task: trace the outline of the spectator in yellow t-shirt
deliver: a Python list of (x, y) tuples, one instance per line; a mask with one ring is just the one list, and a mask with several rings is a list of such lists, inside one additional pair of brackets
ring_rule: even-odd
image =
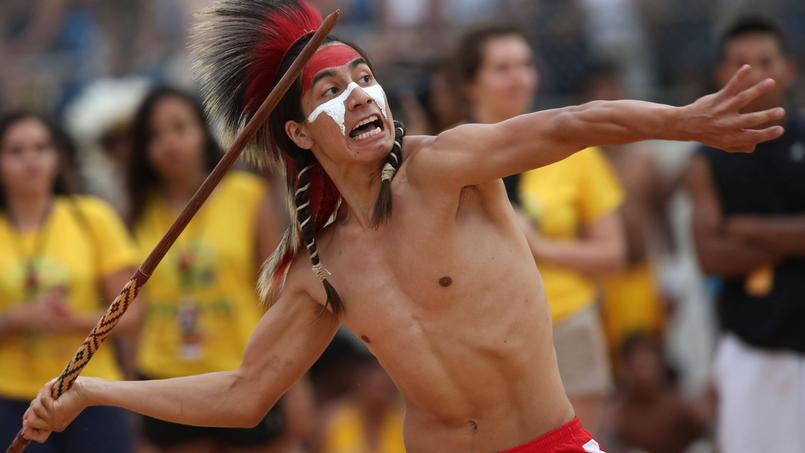
[[(175, 243), (140, 294), (147, 308), (138, 346), (137, 367), (143, 378), (160, 379), (234, 369), (238, 367), (248, 339), (262, 315), (255, 284), (259, 266), (276, 244), (276, 231), (271, 219), (266, 184), (260, 177), (234, 170), (226, 176)], [(192, 96), (170, 88), (157, 88), (147, 96), (136, 115), (133, 126), (134, 135), (128, 182), (132, 227), (142, 258), (152, 250), (220, 157), (220, 150), (207, 124), (200, 104)], [(254, 429), (228, 429), (191, 427), (145, 418), (143, 426), (147, 440), (165, 451), (215, 451), (220, 448), (248, 448), (252, 451), (264, 451), (280, 442), (285, 430), (281, 403)]]
[[(43, 385), (60, 374), (104, 310), (107, 302), (112, 300), (127, 281), (136, 266), (136, 252), (123, 224), (110, 207), (99, 199), (68, 194), (68, 155), (55, 141), (55, 130), (45, 119), (26, 113), (13, 113), (0, 120), (0, 444), (8, 445), (19, 430), (24, 411)], [(93, 407), (78, 417), (75, 423), (62, 433), (54, 433), (46, 443), (30, 450), (48, 452), (95, 451), (101, 446), (108, 451), (131, 452), (132, 434), (128, 413), (120, 409)], [(122, 376), (111, 344), (99, 349), (84, 371), (85, 375), (116, 379)], [(135, 303), (115, 328), (115, 334), (130, 332), (136, 325), (138, 307)]]
[[(592, 278), (621, 267), (623, 251), (619, 219), (615, 211), (622, 199), (620, 186), (608, 164), (597, 149), (587, 149), (559, 162), (504, 181), (512, 203), (521, 204), (525, 214), (524, 229), (541, 272), (554, 323), (554, 338), (560, 372), (564, 386), (578, 416), (586, 427), (595, 434), (597, 430), (604, 399), (610, 389), (612, 379), (601, 325), (595, 306), (597, 288)], [(496, 123), (524, 113), (530, 108), (540, 79), (533, 60), (533, 51), (523, 33), (512, 27), (494, 26), (476, 29), (462, 37), (455, 56), (456, 71), (470, 105), (473, 120), (484, 123)]]

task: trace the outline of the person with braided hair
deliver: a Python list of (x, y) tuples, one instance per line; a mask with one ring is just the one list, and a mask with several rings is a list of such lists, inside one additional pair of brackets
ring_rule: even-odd
[[(781, 108), (741, 115), (741, 107), (773, 87), (773, 80), (753, 81), (750, 67), (742, 67), (724, 89), (680, 108), (640, 101), (603, 101), (521, 115), (497, 124), (465, 124), (433, 136), (404, 136), (404, 129), (396, 126), (381, 86), (375, 81), (369, 59), (357, 47), (331, 37), (314, 55), (253, 143), (254, 154), (286, 170), (295, 220), (264, 269), (261, 288), (270, 307), (252, 335), (238, 370), (143, 382), (114, 382), (82, 377), (56, 402), (44, 387), (27, 412), (23, 435), (40, 442), (63, 428), (87, 406), (115, 406), (172, 422), (204, 426), (253, 426), (320, 355), (342, 323), (361, 339), (388, 373), (405, 400), (405, 449), (414, 452), (601, 452), (600, 447), (579, 423), (561, 385), (553, 344), (550, 316), (539, 274), (517, 218), (505, 194), (502, 177), (557, 162), (589, 146), (651, 139), (694, 140), (731, 151), (751, 151), (756, 144), (780, 136), (781, 126), (762, 126), (785, 115)], [(298, 53), (320, 21), (318, 15), (304, 2), (291, 0), (219, 0), (197, 35), (196, 57), (208, 108), (235, 133), (247, 120)]]

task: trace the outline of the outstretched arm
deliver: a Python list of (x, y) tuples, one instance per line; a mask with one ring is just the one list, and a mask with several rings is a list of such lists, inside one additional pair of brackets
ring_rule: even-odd
[(25, 437), (43, 443), (52, 431), (62, 431), (86, 407), (100, 405), (114, 406), (170, 422), (200, 426), (241, 427), (255, 426), (288, 388), (301, 377), (331, 341), (339, 325), (337, 318), (302, 291), (291, 291), (287, 288), (280, 300), (264, 315), (247, 346), (241, 366), (236, 371), (212, 373), (179, 378), (149, 381), (109, 381), (92, 378), (79, 378), (70, 390), (57, 400), (50, 398), (47, 387), (42, 390), (26, 413), (24, 423)]
[(751, 67), (745, 66), (736, 72), (731, 81), (719, 92), (703, 97), (688, 106), (679, 107), (633, 100), (591, 102), (583, 105), (526, 114), (495, 124), (466, 124), (444, 132), (435, 138), (425, 152), (420, 152), (411, 164), (415, 169), (408, 174), (421, 175), (428, 180), (460, 187), (479, 184), (553, 163), (589, 146), (622, 144), (651, 139), (698, 141), (713, 147), (731, 151), (752, 151), (756, 144), (779, 137), (784, 132), (781, 126), (765, 126), (784, 118), (782, 107), (746, 114), (739, 112), (754, 99), (772, 89), (774, 81), (769, 78), (753, 85), (750, 77)]

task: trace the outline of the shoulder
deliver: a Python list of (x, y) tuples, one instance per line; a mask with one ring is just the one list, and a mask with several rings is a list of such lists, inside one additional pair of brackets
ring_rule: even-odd
[(79, 215), (81, 215), (94, 222), (100, 222), (119, 221), (120, 219), (113, 207), (106, 201), (98, 197), (90, 195), (72, 195), (72, 196), (60, 198), (68, 208), (75, 209)]
[(239, 219), (247, 220), (248, 223), (253, 223), (252, 218), (259, 211), (261, 202), (267, 196), (267, 182), (259, 176), (243, 171), (232, 171), (223, 178), (210, 200), (208, 209), (214, 210), (223, 218), (229, 218), (228, 221), (234, 220), (230, 216), (235, 216)]
[(405, 137), (403, 143), (403, 162), (394, 179), (395, 185), (402, 183), (409, 185), (418, 186), (427, 185), (431, 178), (429, 170), (432, 165), (430, 158), (435, 151), (433, 145), (436, 140), (436, 136), (427, 136), (416, 135)]
[[(597, 147), (591, 147), (579, 151), (568, 159), (565, 165), (572, 171), (578, 173), (581, 179), (597, 178), (602, 181), (610, 185), (620, 185), (614, 167), (602, 149)], [(634, 165), (641, 165), (637, 161)]]
[(582, 175), (592, 171), (597, 171), (603, 166), (609, 165), (601, 149), (596, 147), (590, 147), (579, 151), (561, 160), (557, 161), (545, 166), (526, 171), (522, 175), (522, 179), (525, 184), (539, 179), (548, 173), (560, 177), (564, 180), (569, 178), (573, 175)]
[(221, 191), (232, 195), (253, 196), (261, 195), (267, 190), (267, 184), (264, 179), (256, 175), (243, 171), (235, 170), (226, 175), (221, 182)]
[(409, 171), (413, 167), (415, 168), (423, 159), (427, 159), (428, 155), (434, 151), (434, 145), (437, 139), (437, 136), (412, 135), (414, 136), (405, 136), (403, 143), (403, 164), (400, 170)]
[[(320, 282), (313, 272), (310, 257), (306, 249), (301, 245), (289, 266), (283, 285), (280, 292), (276, 300), (288, 299), (295, 300), (305, 299), (322, 306), (326, 305), (327, 296)], [(317, 235), (317, 245), (320, 251), (323, 247), (320, 235)]]
[(601, 148), (593, 146), (581, 150), (570, 156), (565, 160), (578, 163), (580, 162), (585, 163), (599, 163), (604, 161), (607, 159), (606, 156)]

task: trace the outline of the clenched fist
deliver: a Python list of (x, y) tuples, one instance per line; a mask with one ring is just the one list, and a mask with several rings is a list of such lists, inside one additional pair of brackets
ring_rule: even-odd
[(23, 418), (23, 437), (43, 444), (52, 432), (63, 432), (67, 427), (87, 406), (82, 383), (80, 376), (73, 384), (71, 388), (61, 395), (57, 401), (51, 397), (51, 388), (56, 381), (55, 379), (43, 386), (36, 398), (32, 401)]

